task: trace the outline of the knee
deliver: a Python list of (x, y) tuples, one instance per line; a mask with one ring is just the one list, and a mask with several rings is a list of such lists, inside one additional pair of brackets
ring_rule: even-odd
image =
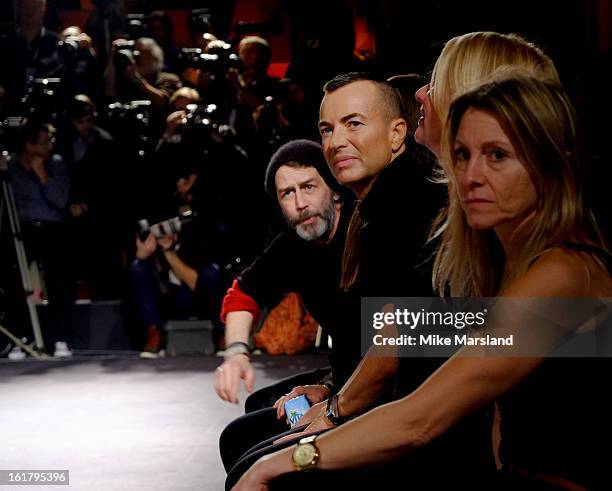
[(133, 279), (137, 279), (149, 277), (152, 272), (152, 265), (146, 261), (143, 261), (139, 259), (135, 259), (130, 267), (130, 274)]

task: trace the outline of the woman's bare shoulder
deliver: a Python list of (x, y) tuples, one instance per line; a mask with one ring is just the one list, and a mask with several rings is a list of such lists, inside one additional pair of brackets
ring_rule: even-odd
[(612, 296), (612, 278), (606, 267), (594, 254), (578, 251), (564, 247), (557, 247), (541, 255), (530, 267), (525, 273), (511, 283), (503, 292), (502, 296), (557, 296), (561, 297), (600, 296)]

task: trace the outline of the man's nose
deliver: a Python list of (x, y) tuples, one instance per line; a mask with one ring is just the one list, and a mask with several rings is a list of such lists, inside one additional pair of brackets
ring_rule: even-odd
[(295, 204), (296, 208), (298, 211), (302, 211), (308, 207), (308, 203), (306, 199), (306, 197), (303, 192), (299, 191), (298, 190), (295, 194)]
[(342, 148), (346, 146), (346, 130), (342, 127), (334, 129), (330, 137), (329, 144), (331, 149), (335, 152)]

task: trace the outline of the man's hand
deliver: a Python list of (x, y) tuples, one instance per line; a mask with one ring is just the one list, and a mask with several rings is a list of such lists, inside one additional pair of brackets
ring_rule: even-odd
[(131, 64), (125, 68), (124, 68), (123, 72), (122, 72), (125, 78), (135, 84), (136, 84), (140, 83), (143, 77), (142, 77), (138, 71), (134, 62), (132, 60), (132, 64)]
[(247, 356), (240, 354), (235, 354), (218, 367), (215, 373), (214, 387), (217, 394), (222, 399), (235, 404), (239, 403), (238, 398), (240, 379), (244, 380), (245, 389), (250, 393), (254, 390), (255, 373)]
[(46, 185), (49, 179), (48, 174), (45, 167), (45, 161), (43, 157), (38, 156), (34, 156), (30, 162), (30, 166), (32, 170), (39, 180), (42, 185)]
[(187, 113), (183, 110), (179, 110), (171, 113), (166, 119), (166, 128), (162, 138), (166, 139), (166, 140), (172, 137), (176, 132), (177, 128), (181, 122), (185, 117)]
[(155, 252), (157, 245), (157, 240), (153, 234), (149, 233), (145, 241), (141, 241), (139, 237), (136, 238), (136, 257), (141, 260), (145, 260), (151, 256)]
[(277, 418), (282, 419), (285, 415), (285, 410), (284, 406), (286, 402), (300, 395), (305, 395), (311, 404), (316, 404), (328, 398), (331, 392), (328, 388), (322, 385), (306, 385), (304, 386), (300, 386), (294, 387), (290, 393), (286, 394), (278, 399), (273, 406), (273, 407), (277, 409)]
[(88, 209), (87, 205), (83, 203), (74, 203), (70, 205), (70, 211), (71, 215), (75, 218), (78, 218), (87, 213)]
[(176, 234), (172, 234), (174, 235), (165, 235), (161, 237), (157, 238), (157, 243), (160, 248), (165, 252), (172, 248), (175, 243), (177, 242), (178, 238)]

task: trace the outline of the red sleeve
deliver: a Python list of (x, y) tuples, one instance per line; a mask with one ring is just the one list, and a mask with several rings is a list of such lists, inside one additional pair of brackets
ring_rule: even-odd
[(229, 312), (239, 311), (249, 311), (253, 316), (253, 324), (257, 323), (261, 314), (261, 310), (255, 300), (241, 290), (238, 280), (234, 280), (232, 287), (229, 288), (223, 299), (221, 314), (221, 319), (225, 324), (226, 316)]

